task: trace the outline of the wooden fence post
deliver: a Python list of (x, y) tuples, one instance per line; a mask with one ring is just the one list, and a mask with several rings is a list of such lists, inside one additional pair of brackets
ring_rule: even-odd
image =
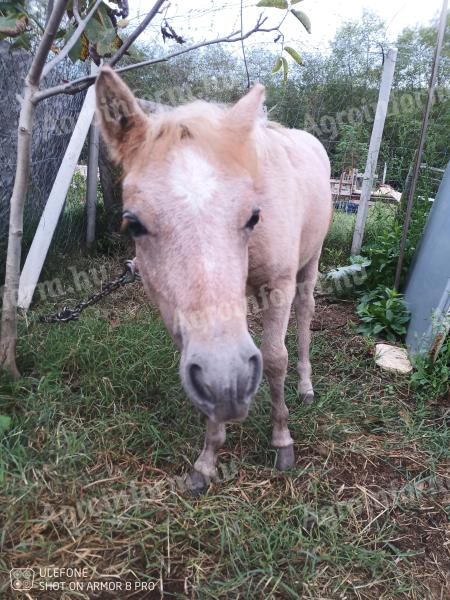
[(88, 90), (72, 135), (42, 215), (20, 276), (18, 296), (18, 306), (23, 309), (28, 310), (55, 230), (57, 225), (76, 166), (95, 111), (95, 89), (92, 85)]

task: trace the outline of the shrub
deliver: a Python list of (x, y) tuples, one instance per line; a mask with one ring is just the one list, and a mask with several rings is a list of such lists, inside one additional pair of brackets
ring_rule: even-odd
[(400, 294), (393, 289), (383, 286), (378, 287), (362, 296), (356, 307), (356, 311), (362, 323), (357, 328), (357, 332), (363, 335), (374, 337), (377, 336), (383, 337), (390, 341), (394, 341), (406, 333), (406, 327), (409, 320), (410, 316), (403, 298)]
[(383, 283), (393, 284), (394, 282), (397, 263), (399, 255), (400, 243), (402, 233), (400, 225), (395, 222), (391, 222), (388, 227), (379, 232), (373, 242), (365, 246), (362, 250), (363, 255), (369, 259), (371, 264), (370, 268), (367, 273), (368, 277), (366, 283), (367, 289), (373, 289), (374, 287)]

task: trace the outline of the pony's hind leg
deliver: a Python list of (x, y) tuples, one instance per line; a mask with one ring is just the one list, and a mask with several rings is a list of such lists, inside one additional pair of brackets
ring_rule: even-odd
[(264, 371), (268, 381), (271, 394), (273, 431), (272, 436), (272, 446), (277, 449), (277, 458), (276, 467), (280, 470), (285, 470), (292, 467), (295, 460), (293, 446), (293, 441), (288, 428), (288, 418), (289, 412), (284, 399), (284, 386), (288, 363), (288, 355), (285, 343), (285, 339), (294, 292), (293, 285), (286, 288), (277, 288), (278, 294), (282, 299), (282, 303), (276, 302), (276, 304), (269, 302), (269, 306), (263, 310), (263, 337), (261, 350), (263, 355)]
[(311, 404), (314, 399), (314, 392), (311, 378), (312, 370), (310, 360), (310, 347), (311, 335), (310, 326), (315, 311), (314, 288), (317, 280), (318, 270), (319, 255), (313, 259), (298, 272), (297, 277), (297, 289), (294, 301), (298, 327), (298, 360), (297, 369), (299, 376), (299, 383), (298, 388), (301, 399), (306, 404)]

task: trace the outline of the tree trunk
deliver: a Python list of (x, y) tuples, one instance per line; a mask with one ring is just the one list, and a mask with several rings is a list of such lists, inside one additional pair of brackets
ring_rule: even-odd
[(109, 157), (107, 149), (102, 138), (100, 138), (99, 153), (99, 164), (100, 180), (103, 194), (103, 198), (106, 216), (108, 232), (117, 232), (120, 227), (122, 207), (121, 169), (114, 164)]
[(87, 172), (86, 199), (86, 219), (87, 223), (86, 232), (86, 246), (88, 251), (91, 250), (95, 241), (96, 227), (97, 195), (97, 178), (99, 159), (99, 130), (94, 118), (90, 128), (89, 139), (89, 146)]
[(17, 318), (16, 313), (21, 257), (24, 205), (28, 189), (31, 163), (31, 135), (35, 111), (35, 107), (32, 101), (32, 96), (35, 89), (27, 79), (25, 87), (24, 96), (19, 119), (16, 173), (10, 207), (9, 231), (2, 313), (0, 351), (0, 363), (16, 379), (21, 376), (16, 364)]

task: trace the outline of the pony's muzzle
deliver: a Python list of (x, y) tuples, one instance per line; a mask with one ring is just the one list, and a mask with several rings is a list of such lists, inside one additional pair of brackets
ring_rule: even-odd
[(246, 418), (251, 403), (260, 383), (262, 374), (262, 359), (261, 355), (248, 334), (248, 339), (236, 347), (224, 344), (214, 347), (212, 343), (206, 345), (190, 344), (183, 353), (180, 368), (183, 385), (189, 398), (194, 405), (212, 420), (217, 422), (236, 421), (241, 421)]

